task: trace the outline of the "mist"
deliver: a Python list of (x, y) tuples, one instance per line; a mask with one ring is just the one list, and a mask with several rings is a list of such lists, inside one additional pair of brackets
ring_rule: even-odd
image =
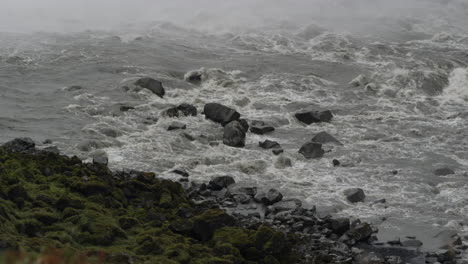
[(292, 0), (288, 1), (272, 0), (241, 0), (233, 1), (201, 0), (197, 1), (185, 0), (173, 0), (169, 1), (157, 0), (78, 0), (74, 1), (48, 0), (3, 0), (0, 12), (0, 32), (13, 32), (56, 31), (60, 32), (105, 29), (113, 29), (134, 23), (162, 21), (205, 30), (229, 30), (250, 27), (257, 27), (280, 22), (285, 22), (299, 25), (318, 24), (340, 30), (352, 31), (357, 29), (376, 30), (384, 23), (403, 20), (422, 21), (429, 24), (437, 21), (439, 25), (448, 24), (459, 24), (460, 30), (465, 30), (468, 19), (468, 4), (461, 0), (398, 0), (392, 1), (376, 0), (337, 0), (333, 1), (325, 0)]

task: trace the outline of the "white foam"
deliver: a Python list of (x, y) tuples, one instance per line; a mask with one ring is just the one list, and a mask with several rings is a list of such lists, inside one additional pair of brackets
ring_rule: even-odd
[(444, 93), (439, 97), (443, 103), (452, 102), (462, 103), (464, 104), (468, 103), (468, 68), (455, 68), (451, 73), (449, 77), (449, 83), (448, 87), (444, 89)]

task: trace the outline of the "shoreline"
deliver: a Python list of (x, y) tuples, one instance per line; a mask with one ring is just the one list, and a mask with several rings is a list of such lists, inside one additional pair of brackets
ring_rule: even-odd
[[(84, 189), (77, 190), (81, 196), (87, 198), (99, 195), (103, 192), (109, 194), (101, 183), (118, 179), (164, 182), (173, 187), (166, 187), (158, 190), (163, 193), (168, 189), (177, 188), (177, 196), (189, 203), (191, 208), (196, 208), (201, 215), (211, 210), (220, 210), (220, 214), (226, 217), (223, 221), (233, 221), (233, 225), (212, 227), (205, 230), (209, 233), (215, 233), (221, 229), (230, 226), (237, 226), (243, 230), (254, 230), (259, 231), (263, 226), (279, 231), (270, 231), (295, 237), (285, 241), (294, 242), (290, 249), (297, 259), (295, 263), (425, 263), (429, 261), (445, 263), (459, 263), (454, 262), (459, 251), (457, 243), (461, 242), (460, 238), (448, 249), (434, 253), (424, 253), (419, 251), (420, 244), (416, 238), (409, 238), (404, 241), (393, 241), (393, 245), (385, 244), (378, 241), (375, 236), (377, 230), (369, 224), (344, 218), (318, 217), (314, 208), (310, 209), (302, 208), (301, 200), (284, 198), (278, 190), (271, 189), (266, 192), (260, 191), (254, 186), (243, 186), (235, 183), (232, 178), (227, 176), (214, 178), (208, 183), (193, 183), (188, 181), (189, 175), (183, 171), (175, 171), (181, 176), (182, 182), (158, 179), (155, 174), (133, 171), (110, 172), (106, 165), (106, 161), (95, 159), (93, 163), (83, 163), (77, 158), (61, 156), (56, 147), (49, 147), (42, 150), (37, 150), (33, 141), (29, 139), (17, 139), (4, 144), (1, 148), (4, 157), (1, 165), (5, 168), (5, 157), (19, 158), (28, 162), (38, 158), (44, 159), (45, 163), (57, 160), (66, 160), (73, 161), (75, 167), (81, 167), (91, 171), (96, 170), (102, 172), (111, 178), (105, 180), (98, 175), (96, 179), (90, 180), (93, 176), (85, 176), (78, 174), (83, 182), (73, 182)], [(194, 231), (193, 226), (179, 223), (177, 219), (163, 221), (170, 229), (171, 235), (177, 236), (181, 234), (193, 237)], [(53, 223), (64, 221), (63, 216), (59, 211)], [(106, 195), (99, 198), (111, 204), (116, 201), (105, 199)], [(161, 207), (161, 201), (156, 206), (154, 201), (150, 201), (150, 206)], [(222, 239), (230, 236), (231, 231), (217, 238)], [(199, 232), (198, 241), (204, 241), (203, 236)], [(52, 172), (42, 171), (42, 177)], [(57, 183), (51, 180), (47, 185)], [(267, 263), (263, 261), (250, 263)], [(177, 262), (181, 263), (197, 263), (195, 262)], [(238, 263), (236, 262), (218, 262), (222, 263)], [(292, 263), (281, 261), (277, 263)], [(138, 199), (138, 203), (145, 202)], [(97, 184), (88, 184), (89, 181)], [(17, 238), (22, 239), (20, 234)], [(189, 219), (195, 218), (191, 215)], [(81, 246), (86, 245), (86, 241)]]

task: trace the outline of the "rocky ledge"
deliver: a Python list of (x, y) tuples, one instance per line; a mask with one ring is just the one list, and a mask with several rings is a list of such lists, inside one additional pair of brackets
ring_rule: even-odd
[(37, 149), (31, 139), (24, 138), (11, 141), (0, 147), (0, 252), (5, 250), (32, 253), (54, 249), (69, 254), (86, 254), (87, 258), (97, 258), (103, 263), (225, 264), (366, 263), (456, 263), (457, 249), (449, 248), (438, 253), (424, 254), (419, 251), (417, 242), (388, 246), (377, 242), (375, 236), (376, 229), (369, 224), (344, 218), (318, 217), (314, 208), (306, 209), (299, 200), (285, 198), (278, 190), (259, 191), (254, 187), (241, 186), (228, 176), (214, 178), (208, 184), (187, 182), (188, 173), (181, 170), (173, 171), (185, 179), (181, 183), (158, 178), (154, 173), (129, 170), (112, 172), (102, 162), (84, 163), (79, 158), (60, 155), (56, 148)]

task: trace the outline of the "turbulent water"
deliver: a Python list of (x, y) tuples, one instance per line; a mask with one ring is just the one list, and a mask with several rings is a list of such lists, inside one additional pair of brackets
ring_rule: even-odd
[[(83, 30), (55, 33), (10, 32), (3, 27), (0, 36), (0, 142), (26, 135), (40, 142), (49, 138), (67, 154), (88, 158), (99, 148), (109, 153), (111, 167), (156, 171), (163, 177), (178, 179), (171, 171), (175, 168), (186, 168), (192, 180), (205, 181), (217, 175), (231, 175), (240, 183), (280, 189), (287, 197), (301, 198), (308, 206), (316, 205), (319, 212), (359, 217), (379, 225), (382, 239), (413, 235), (424, 241), (427, 248), (436, 247), (434, 236), (441, 230), (455, 230), (461, 235), (468, 235), (468, 16), (466, 4), (461, 1), (446, 1), (420, 17), (376, 16), (378, 20), (328, 18), (287, 20), (279, 19), (234, 27), (229, 20), (218, 29), (204, 16), (196, 16), (190, 25), (164, 21), (129, 24), (104, 30)], [(188, 126), (186, 131), (167, 131), (167, 126), (174, 119), (164, 116), (163, 110), (181, 103), (195, 104), (200, 113), (207, 102), (217, 102), (233, 107), (249, 120), (263, 120), (276, 127), (276, 132), (263, 136), (248, 134), (245, 148), (231, 148), (222, 144), (222, 128), (200, 116), (178, 118)], [(324, 159), (306, 161), (298, 152), (299, 147), (320, 131), (326, 131), (342, 142), (343, 146), (327, 145)], [(167, 95), (162, 99), (148, 91), (133, 92), (123, 89), (143, 75), (163, 81)], [(293, 114), (304, 109), (332, 110), (335, 116), (332, 122), (306, 126), (295, 119)], [(293, 167), (284, 167), (279, 157), (258, 147), (258, 142), (266, 139), (278, 141), (286, 151), (283, 155), (292, 159)], [(367, 195), (365, 203), (351, 204), (344, 199), (343, 190), (352, 187), (362, 187)], [(204, 78), (199, 85), (184, 81), (184, 75), (191, 70), (201, 70)], [(432, 172), (439, 167), (451, 167), (456, 174), (438, 177)], [(368, 85), (355, 86), (348, 83), (360, 75), (366, 76)], [(340, 159), (342, 166), (333, 168), (332, 159)], [(122, 112), (120, 106), (134, 106), (133, 110)], [(385, 197), (387, 203), (373, 203)], [(196, 139), (191, 142), (184, 133)]]

